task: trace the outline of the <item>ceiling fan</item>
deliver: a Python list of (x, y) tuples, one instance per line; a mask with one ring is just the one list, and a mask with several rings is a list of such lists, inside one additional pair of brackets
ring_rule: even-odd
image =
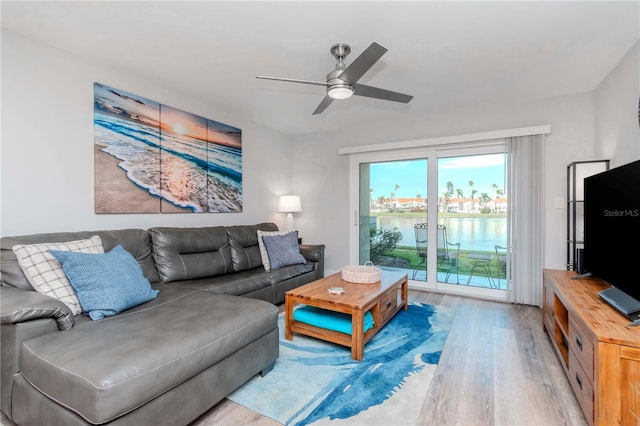
[(404, 103), (410, 102), (413, 96), (361, 84), (357, 82), (380, 58), (388, 49), (374, 41), (369, 47), (348, 66), (343, 61), (351, 51), (350, 45), (343, 43), (333, 44), (330, 51), (337, 61), (335, 69), (327, 74), (326, 82), (322, 82), (306, 80), (264, 76), (259, 75), (255, 78), (324, 86), (327, 88), (327, 94), (312, 114), (320, 114), (336, 99), (346, 99), (353, 95), (363, 96), (373, 98)]

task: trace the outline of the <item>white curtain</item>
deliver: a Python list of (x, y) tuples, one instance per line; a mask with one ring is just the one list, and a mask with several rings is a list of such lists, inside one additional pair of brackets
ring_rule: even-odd
[(507, 289), (508, 299), (515, 303), (542, 306), (542, 252), (544, 236), (543, 231), (543, 135), (531, 135), (508, 139), (509, 165), (508, 177), (510, 188), (510, 248), (511, 246), (509, 269), (511, 279)]

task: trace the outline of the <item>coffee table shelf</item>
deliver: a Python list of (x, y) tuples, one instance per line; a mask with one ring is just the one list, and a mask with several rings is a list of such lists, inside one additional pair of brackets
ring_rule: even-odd
[[(352, 358), (359, 361), (364, 357), (364, 346), (399, 310), (408, 308), (408, 283), (407, 274), (383, 271), (380, 282), (367, 284), (353, 283), (342, 280), (341, 273), (337, 273), (289, 291), (285, 294), (285, 336), (286, 340), (293, 340), (293, 332), (345, 346), (351, 348)], [(327, 329), (298, 321), (293, 318), (294, 306), (300, 304), (352, 315), (352, 331), (351, 335)], [(364, 314), (370, 311), (374, 319), (374, 326), (364, 334)], [(341, 287), (345, 290), (343, 294), (332, 294), (327, 290), (332, 287)]]

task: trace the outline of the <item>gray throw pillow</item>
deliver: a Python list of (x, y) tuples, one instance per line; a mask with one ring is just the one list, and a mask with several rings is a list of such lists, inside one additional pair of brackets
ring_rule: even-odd
[(296, 264), (304, 264), (307, 262), (300, 252), (298, 242), (298, 231), (294, 231), (284, 235), (262, 236), (263, 241), (269, 258), (271, 269), (277, 269), (286, 266)]
[(267, 251), (263, 241), (263, 237), (266, 236), (280, 235), (284, 235), (288, 232), (280, 231), (265, 231), (257, 230), (257, 237), (259, 245), (259, 248), (264, 269), (268, 271), (268, 270), (272, 269), (271, 268)]

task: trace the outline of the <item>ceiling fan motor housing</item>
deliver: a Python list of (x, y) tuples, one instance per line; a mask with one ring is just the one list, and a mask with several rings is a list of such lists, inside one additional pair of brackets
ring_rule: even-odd
[(327, 94), (331, 97), (335, 99), (345, 99), (349, 97), (353, 94), (354, 90), (353, 86), (350, 82), (343, 80), (339, 78), (345, 67), (342, 67), (342, 69), (336, 69), (327, 74)]
[(344, 43), (339, 43), (332, 46), (330, 50), (333, 56), (336, 58), (337, 62), (335, 68), (327, 74), (327, 95), (335, 99), (345, 99), (351, 96), (354, 91), (353, 85), (348, 81), (338, 78), (346, 68), (346, 64), (344, 62), (344, 58), (350, 53), (351, 49), (349, 45)]

